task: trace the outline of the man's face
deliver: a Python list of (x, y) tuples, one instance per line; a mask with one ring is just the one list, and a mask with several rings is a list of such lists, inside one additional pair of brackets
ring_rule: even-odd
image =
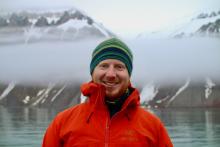
[(121, 96), (125, 91), (128, 87), (130, 82), (130, 77), (128, 73), (127, 69), (124, 63), (118, 60), (114, 59), (108, 59), (101, 61), (95, 68), (93, 72), (92, 77), (93, 82), (101, 84), (105, 86), (106, 90), (106, 97), (111, 100), (112, 100)]

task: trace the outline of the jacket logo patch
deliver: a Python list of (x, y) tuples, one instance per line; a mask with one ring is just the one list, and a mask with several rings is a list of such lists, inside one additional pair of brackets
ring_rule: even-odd
[(131, 142), (138, 142), (139, 140), (137, 137), (136, 132), (133, 130), (125, 130), (123, 134), (122, 132), (122, 136), (121, 139), (122, 141)]

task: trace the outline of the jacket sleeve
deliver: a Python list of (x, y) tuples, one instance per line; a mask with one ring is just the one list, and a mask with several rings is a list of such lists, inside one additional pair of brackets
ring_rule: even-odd
[(161, 122), (160, 128), (159, 141), (159, 145), (157, 146), (162, 147), (173, 147), (172, 141), (171, 140), (168, 134), (166, 129), (162, 123)]
[(59, 121), (55, 118), (52, 122), (47, 129), (45, 134), (44, 135), (43, 141), (42, 143), (42, 147), (62, 147), (62, 143), (60, 138), (59, 135), (59, 126), (57, 121)]

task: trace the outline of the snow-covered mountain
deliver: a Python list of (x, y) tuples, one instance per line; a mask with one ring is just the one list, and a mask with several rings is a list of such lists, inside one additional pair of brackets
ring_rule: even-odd
[(105, 28), (102, 24), (98, 23), (89, 16), (83, 12), (75, 8), (70, 10), (56, 11), (26, 11), (16, 12), (8, 14), (0, 14), (0, 43), (21, 42), (19, 43), (26, 42), (24, 43), (30, 42), (50, 40), (76, 40), (92, 38), (101, 38), (105, 37), (114, 36), (114, 34), (109, 30)]
[[(97, 22), (84, 12), (75, 8), (69, 10), (28, 11), (24, 11), (9, 13), (0, 13), (0, 38), (1, 58), (0, 89), (0, 105), (16, 107), (22, 106), (39, 107), (54, 107), (62, 109), (71, 105), (74, 105), (80, 102), (80, 92), (79, 88), (81, 83), (78, 81), (79, 77), (73, 83), (72, 79), (81, 71), (78, 67), (83, 69), (84, 63), (88, 61), (87, 55), (97, 41), (115, 35), (101, 24)], [(53, 78), (58, 79), (59, 83), (52, 80), (43, 84), (34, 82), (15, 82), (17, 80), (10, 77), (7, 82), (1, 82), (5, 80), (4, 75), (10, 75), (11, 71), (19, 80), (19, 74), (16, 74), (17, 71), (22, 71), (21, 75), (28, 81), (41, 75), (48, 76), (47, 78), (40, 78), (37, 80), (44, 81), (49, 78), (53, 77), (53, 72), (56, 76)], [(31, 74), (27, 74), (28, 70), (33, 72)], [(75, 53), (74, 49), (78, 49), (78, 53)], [(84, 78), (82, 74), (80, 74), (80, 78)], [(8, 52), (12, 52), (12, 54), (7, 54)], [(28, 79), (28, 75), (32, 77)], [(39, 70), (40, 74), (36, 73)], [(55, 74), (61, 72), (57, 75)], [(14, 71), (7, 70), (9, 69)]]
[[(92, 40), (92, 44), (87, 43), (80, 44), (80, 41), (74, 42), (76, 40), (91, 38), (101, 38), (115, 35), (84, 13), (75, 9), (67, 11), (31, 12), (23, 12), (4, 15), (0, 18), (0, 44), (9, 44), (12, 46), (3, 46), (1, 57), (1, 77), (3, 74), (3, 79), (8, 78), (6, 83), (0, 82), (0, 104), (8, 106), (24, 106), (55, 107), (63, 108), (80, 102), (80, 93), (79, 89), (81, 82), (77, 79), (83, 79), (87, 68), (88, 58), (82, 58), (88, 56), (90, 49), (94, 48), (96, 43)], [(200, 43), (194, 37), (190, 41), (186, 41), (173, 39), (168, 41), (155, 40), (147, 42), (142, 40), (135, 40), (132, 49), (138, 49), (133, 53), (138, 56), (136, 66), (143, 75), (147, 71), (147, 76), (142, 76), (142, 81), (148, 79), (151, 73), (156, 75), (159, 71), (165, 79), (167, 74), (172, 77), (167, 86), (160, 83), (155, 83), (154, 79), (145, 85), (142, 84), (139, 88), (141, 93), (141, 102), (146, 104), (146, 106), (157, 107), (220, 107), (220, 88), (219, 76), (212, 78), (208, 77), (195, 82), (193, 78), (189, 79), (180, 76), (182, 81), (178, 83), (171, 73), (191, 73), (193, 69), (198, 73), (219, 73), (216, 67), (219, 63), (219, 51), (218, 49), (219, 43), (215, 43), (217, 39), (209, 44), (193, 45)], [(219, 37), (219, 23), (220, 13), (202, 13), (192, 18), (188, 18), (185, 22), (166, 30), (151, 34), (143, 34), (138, 37), (152, 38), (155, 37), (161, 38), (162, 37), (189, 37), (199, 35), (212, 36)], [(30, 85), (26, 85), (21, 82), (10, 81), (10, 76), (17, 79), (20, 75), (21, 80), (34, 79), (35, 75), (38, 82), (45, 81), (46, 85)], [(30, 44), (26, 45), (20, 44), (11, 44), (11, 42), (22, 43), (29, 43), (39, 41), (50, 41), (54, 41), (48, 44)], [(64, 82), (69, 81), (68, 77), (71, 79), (76, 78), (77, 80), (69, 84)], [(62, 84), (56, 84), (47, 82), (55, 79), (55, 83), (60, 80)], [(70, 40), (71, 42), (53, 42)], [(199, 52), (200, 56), (196, 57)], [(77, 49), (77, 53), (73, 50)], [(137, 77), (141, 77), (139, 73)], [(202, 42), (207, 42), (201, 39)], [(203, 71), (208, 69), (208, 72)]]
[(19, 107), (23, 106), (38, 107), (46, 107), (50, 108), (54, 107), (59, 109), (63, 109), (72, 105), (77, 105), (80, 101), (80, 91), (79, 89), (80, 85), (79, 83), (69, 84), (65, 83), (61, 84), (53, 84), (51, 83), (47, 85), (34, 85), (20, 84), (13, 82), (12, 82), (8, 84), (0, 84), (0, 105), (3, 105), (11, 107)]
[[(165, 84), (157, 83), (151, 81), (144, 85), (141, 90), (141, 101), (145, 106), (152, 107), (220, 107), (220, 89), (219, 76), (212, 78), (208, 76), (206, 78), (202, 76), (199, 80), (194, 77), (186, 78), (188, 77), (183, 78), (183, 81), (179, 83), (178, 82), (171, 84), (171, 81)], [(176, 44), (175, 51), (181, 52), (179, 45), (186, 47), (183, 51), (190, 47), (190, 51), (193, 56), (193, 51), (195, 51), (194, 58), (189, 62), (193, 62), (193, 60), (198, 60), (197, 54), (201, 54), (205, 48), (211, 53), (210, 57), (215, 55), (215, 54), (211, 48), (211, 44), (210, 40), (218, 40), (220, 37), (220, 9), (219, 11), (215, 11), (203, 13), (200, 13), (192, 17), (188, 17), (180, 20), (174, 24), (171, 24), (168, 28), (154, 32), (146, 32), (142, 33), (137, 36), (137, 40), (154, 39), (158, 39), (160, 41), (162, 40), (160, 39), (181, 38), (181, 40), (173, 40)], [(195, 44), (202, 44), (198, 41), (204, 41), (207, 40), (206, 43), (209, 42), (209, 45), (203, 47)], [(185, 63), (190, 60), (186, 55), (182, 55)], [(191, 44), (188, 46), (182, 42), (187, 40), (191, 40)], [(219, 62), (213, 62), (208, 66), (213, 66), (218, 65)], [(220, 44), (215, 44), (216, 51), (219, 53), (218, 46)], [(167, 53), (170, 48), (166, 48), (164, 45), (163, 47)], [(188, 64), (184, 64), (189, 68), (192, 63)], [(208, 71), (209, 73), (216, 72), (212, 70)], [(194, 69), (187, 69), (185, 71), (191, 71)], [(207, 57), (202, 60), (207, 61)], [(177, 58), (174, 62), (178, 62)], [(181, 67), (181, 63), (177, 66)], [(176, 53), (175, 56), (179, 56)], [(197, 70), (197, 67), (194, 68)]]
[(145, 106), (157, 108), (158, 107), (175, 107), (179, 108), (184, 107), (220, 107), (220, 88), (219, 84), (215, 83), (212, 78), (207, 78), (202, 82), (196, 82), (189, 78), (184, 81), (178, 84), (163, 85), (159, 84), (152, 83), (148, 84), (142, 89), (141, 94), (141, 102), (145, 104)]
[(200, 13), (194, 16), (181, 19), (181, 20), (176, 22), (172, 24), (170, 24), (170, 26), (164, 29), (153, 32), (147, 32), (141, 33), (136, 37), (139, 38), (149, 38), (147, 39), (156, 38), (178, 38), (193, 37), (197, 36), (202, 37), (220, 37), (220, 10), (216, 12), (215, 11), (203, 13)]

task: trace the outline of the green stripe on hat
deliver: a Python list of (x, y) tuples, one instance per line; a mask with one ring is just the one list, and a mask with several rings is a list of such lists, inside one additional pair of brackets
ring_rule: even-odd
[(91, 75), (94, 69), (99, 63), (100, 62), (107, 59), (117, 59), (124, 63), (126, 65), (129, 75), (131, 75), (132, 69), (133, 56), (131, 51), (125, 43), (124, 43), (120, 40), (116, 38), (113, 38), (106, 40), (100, 43), (94, 50), (92, 54), (92, 59), (90, 65), (90, 71)]
[(101, 43), (97, 46), (93, 52), (92, 57), (94, 57), (97, 53), (106, 48), (108, 48), (112, 47), (117, 48), (123, 50), (132, 60), (133, 58), (133, 56), (131, 51), (125, 43), (124, 43), (120, 40), (116, 38), (112, 38), (107, 40), (106, 40)]

